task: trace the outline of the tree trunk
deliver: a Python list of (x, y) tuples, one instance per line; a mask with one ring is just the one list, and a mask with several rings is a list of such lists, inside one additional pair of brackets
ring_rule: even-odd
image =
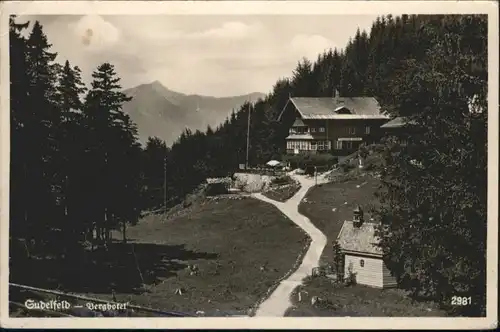
[(25, 239), (23, 242), (25, 247), (26, 253), (28, 259), (31, 258), (31, 254), (27, 244), (27, 242)]
[(108, 245), (109, 237), (109, 225), (108, 210), (106, 207), (104, 210), (104, 220), (103, 235), (103, 239), (106, 245), (107, 243)]

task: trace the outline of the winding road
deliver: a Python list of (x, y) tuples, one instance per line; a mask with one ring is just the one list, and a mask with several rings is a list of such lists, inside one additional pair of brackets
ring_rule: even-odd
[[(283, 203), (272, 200), (260, 194), (254, 194), (251, 196), (274, 205), (290, 219), (307, 233), (311, 239), (311, 243), (308, 250), (303, 258), (301, 265), (287, 279), (283, 280), (270, 296), (259, 306), (255, 314), (256, 317), (283, 317), (286, 311), (292, 304), (290, 298), (291, 294), (296, 287), (300, 285), (305, 277), (311, 274), (312, 269), (319, 266), (320, 257), (327, 242), (326, 236), (311, 223), (309, 219), (298, 212), (298, 207), (308, 190), (316, 184), (315, 180), (301, 175), (290, 175), (295, 179), (301, 183), (301, 189), (292, 197)], [(323, 177), (317, 176), (318, 184), (326, 182)]]

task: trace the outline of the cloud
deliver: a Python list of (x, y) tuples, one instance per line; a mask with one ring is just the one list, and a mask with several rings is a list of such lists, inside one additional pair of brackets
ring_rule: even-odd
[[(88, 83), (92, 80), (91, 73), (96, 67), (104, 62), (115, 64), (117, 74), (122, 78), (122, 86), (126, 88), (158, 80), (171, 89), (181, 92), (219, 96), (236, 95), (256, 91), (268, 92), (279, 77), (290, 76), (300, 58), (305, 56), (313, 60), (326, 49), (345, 45), (349, 36), (354, 34), (359, 25), (358, 20), (350, 17), (313, 16), (289, 17), (285, 15), (269, 16), (181, 15), (161, 15), (143, 16), (139, 15), (81, 16), (67, 15), (53, 16), (39, 15), (31, 19), (40, 20), (54, 51), (59, 54), (57, 61), (62, 62), (68, 59), (72, 65), (77, 65), (82, 69), (84, 79)], [(82, 41), (89, 39), (88, 46)], [(88, 36), (89, 29), (93, 32)]]
[(290, 43), (290, 46), (292, 50), (296, 55), (301, 57), (305, 57), (311, 60), (315, 60), (319, 53), (321, 53), (326, 50), (336, 47), (335, 43), (331, 40), (320, 35), (316, 34), (311, 35), (303, 34), (298, 34), (293, 37)]
[(247, 24), (239, 21), (228, 21), (216, 27), (211, 27), (199, 29), (192, 31), (183, 30), (173, 26), (166, 20), (166, 22), (152, 22), (140, 27), (136, 25), (131, 26), (125, 24), (123, 28), (126, 30), (126, 34), (132, 36), (141, 38), (147, 40), (158, 42), (173, 42), (181, 40), (205, 41), (224, 40), (239, 40), (247, 38), (252, 38), (258, 35), (264, 29), (262, 25), (258, 23)]
[(112, 24), (101, 17), (96, 15), (88, 15), (82, 17), (76, 22), (69, 25), (69, 27), (72, 31), (75, 37), (76, 38), (81, 40), (88, 50), (93, 51), (101, 51), (113, 47), (119, 42), (121, 34), (119, 29)]
[(224, 55), (212, 57), (208, 57), (204, 59), (205, 63), (216, 66), (221, 70), (248, 71), (251, 70), (264, 70), (276, 68), (288, 68), (295, 66), (297, 61), (289, 59), (289, 58), (283, 55), (276, 55), (262, 54), (249, 52), (249, 53), (236, 57), (229, 55)]
[(214, 38), (241, 39), (249, 37), (254, 37), (256, 33), (262, 30), (262, 26), (258, 24), (247, 24), (240, 22), (234, 21), (229, 22), (225, 22), (222, 26), (204, 31), (200, 33), (194, 33), (186, 36), (189, 38)]

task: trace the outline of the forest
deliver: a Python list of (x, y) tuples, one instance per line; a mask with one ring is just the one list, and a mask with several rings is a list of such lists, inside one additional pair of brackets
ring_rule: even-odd
[[(375, 96), (387, 114), (411, 118), (421, 129), (404, 148), (386, 140), (386, 165), (380, 190), (382, 205), (380, 212), (382, 245), (388, 266), (398, 277), (401, 287), (411, 291), (414, 296), (436, 299), (445, 305), (450, 303), (451, 296), (472, 296), (472, 306), (449, 309), (455, 315), (484, 315), (486, 292), (487, 159), (487, 15), (386, 15), (374, 21), (369, 33), (358, 30), (343, 49), (333, 49), (318, 55), (317, 60), (301, 59), (289, 78), (279, 78), (268, 95), (254, 104), (246, 103), (217, 128), (207, 128), (205, 132), (186, 130), (171, 147), (152, 136), (144, 148), (138, 143), (136, 126), (120, 107), (129, 98), (122, 93), (119, 76), (111, 63), (102, 63), (92, 74), (93, 81), (88, 87), (82, 82), (80, 69), (68, 60), (63, 64), (57, 63), (55, 53), (39, 22), (17, 22), (14, 16), (10, 20), (10, 105), (11, 109), (10, 190), (10, 241), (24, 241), (29, 257), (55, 255), (70, 262), (88, 247), (105, 245), (111, 241), (110, 229), (121, 230), (125, 242), (127, 225), (138, 223), (143, 212), (164, 207), (164, 182), (166, 182), (167, 209), (177, 204), (206, 178), (231, 174), (245, 161), (248, 112), (252, 112), (250, 128), (250, 165), (256, 165), (284, 155), (284, 139), (294, 118), (285, 118), (278, 122), (277, 118), (289, 97), (330, 97), (337, 88), (343, 96)], [(420, 160), (418, 168), (411, 160)]]

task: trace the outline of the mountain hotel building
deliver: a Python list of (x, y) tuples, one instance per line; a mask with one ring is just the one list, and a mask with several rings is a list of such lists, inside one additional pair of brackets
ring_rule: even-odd
[(383, 114), (376, 99), (372, 97), (340, 97), (337, 92), (333, 98), (307, 98), (303, 97), (293, 98), (291, 96), (277, 119), (281, 120), (285, 112), (293, 112), (295, 116), (295, 121), (289, 130), (289, 135), (286, 139), (286, 148), (288, 154), (331, 152), (336, 155), (347, 155), (357, 150), (361, 143), (371, 143), (379, 140), (382, 134), (381, 126), (390, 120), (389, 116)]

